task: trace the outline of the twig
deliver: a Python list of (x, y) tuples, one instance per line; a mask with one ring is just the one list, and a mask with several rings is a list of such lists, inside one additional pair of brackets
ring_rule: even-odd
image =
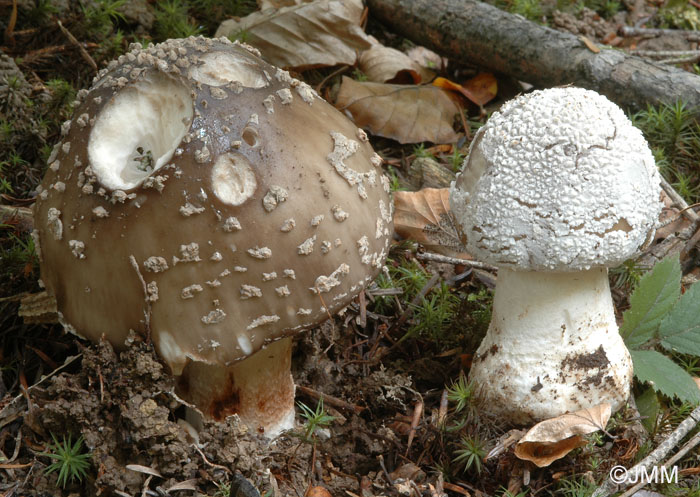
[(322, 393), (308, 387), (297, 385), (296, 387), (299, 392), (315, 400), (323, 399), (324, 403), (339, 410), (351, 412), (359, 415), (365, 408), (361, 406), (355, 405), (324, 393)]
[(688, 241), (684, 247), (682, 251), (682, 253), (686, 254), (691, 250), (695, 247), (694, 246), (700, 242), (700, 229), (698, 229), (694, 234)]
[[(700, 432), (693, 437), (672, 457), (667, 460), (661, 467), (666, 468), (672, 466), (688, 453), (691, 450), (699, 444), (700, 444)], [(646, 479), (641, 479), (640, 482), (629, 489), (619, 497), (631, 497), (639, 490), (649, 483)]]
[(378, 288), (374, 289), (370, 288), (365, 291), (366, 295), (370, 297), (387, 296), (402, 295), (405, 291), (401, 288)]
[(657, 62), (668, 65), (681, 64), (686, 64), (695, 63), (700, 61), (700, 51), (696, 55), (688, 57), (670, 58), (666, 59), (662, 59)]
[(497, 271), (496, 267), (482, 262), (446, 256), (429, 252), (417, 253), (415, 257), (421, 260), (458, 265), (463, 265), (488, 271)]
[(9, 44), (14, 45), (14, 27), (15, 29), (18, 13), (18, 0), (12, 0), (12, 9), (9, 21), (6, 28), (4, 35), (5, 41)]
[(394, 485), (394, 482), (392, 478), (386, 468), (384, 462), (384, 458), (382, 454), (379, 454), (377, 458), (378, 458), (380, 465), (389, 484), (392, 486)]
[(678, 58), (685, 57), (694, 57), (700, 55), (700, 50), (677, 50), (679, 51), (671, 50), (672, 51), (662, 50), (657, 51), (655, 50), (631, 50), (630, 53), (639, 56), (654, 58), (674, 57)]
[(623, 26), (620, 30), (620, 35), (631, 37), (631, 36), (654, 37), (665, 35), (680, 35), (684, 37), (688, 40), (692, 40), (696, 41), (700, 40), (700, 32), (689, 30), (665, 29), (647, 28), (643, 28), (627, 26)]
[[(638, 464), (626, 471), (631, 475), (638, 475), (649, 470), (653, 466), (657, 466), (659, 463), (692, 429), (700, 423), (700, 407), (698, 407), (685, 419), (678, 426), (660, 445)], [(616, 483), (609, 477), (594, 493), (592, 497), (607, 497), (616, 491)]]
[(675, 205), (681, 209), (681, 211), (691, 222), (696, 223), (700, 218), (690, 207), (684, 199), (666, 179), (662, 175), (661, 180), (661, 185), (666, 194), (667, 194)]
[(26, 207), (0, 205), (0, 224), (15, 225), (23, 231), (30, 232), (33, 227), (33, 215), (31, 209)]
[(408, 453), (413, 441), (423, 412), (424, 406), (422, 399), (415, 404), (407, 442), (405, 457), (408, 457)]
[(199, 453), (205, 463), (209, 466), (218, 469), (222, 470), (227, 473), (231, 473), (231, 470), (227, 467), (210, 462), (202, 451), (197, 445), (198, 444), (192, 444), (191, 446)]
[(67, 28), (65, 28), (60, 20), (57, 20), (57, 24), (60, 29), (63, 33), (73, 45), (77, 47), (80, 53), (83, 58), (93, 69), (97, 74), (98, 70), (98, 67), (95, 61), (85, 49), (81, 43), (73, 36)]
[[(73, 362), (82, 357), (82, 352), (79, 355), (67, 357), (61, 366), (50, 373), (42, 377), (39, 381), (28, 387), (27, 392), (31, 392), (32, 390), (56, 375), (73, 363)], [(0, 427), (4, 426), (2, 421), (12, 409), (15, 403), (25, 397), (24, 393), (20, 393), (11, 400), (0, 412)]]

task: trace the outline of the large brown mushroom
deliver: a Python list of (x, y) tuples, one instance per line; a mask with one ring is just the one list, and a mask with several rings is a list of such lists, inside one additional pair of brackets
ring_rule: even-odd
[(63, 138), (54, 150), (35, 205), (36, 235), (41, 251), (41, 277), (48, 292), (55, 295), (64, 328), (95, 341), (103, 336), (121, 348), (132, 329), (149, 338), (178, 379), (178, 395), (197, 405), (206, 417), (219, 420), (236, 413), (250, 426), (271, 436), (293, 425), (295, 388), (290, 373), (291, 335), (320, 323), (347, 304), (372, 280), (384, 262), (392, 230), (389, 186), (365, 134), (303, 83), (261, 60), (253, 49), (221, 39), (190, 38), (170, 41), (144, 49), (138, 45), (100, 72), (89, 91), (81, 91), (74, 118), (63, 125)]

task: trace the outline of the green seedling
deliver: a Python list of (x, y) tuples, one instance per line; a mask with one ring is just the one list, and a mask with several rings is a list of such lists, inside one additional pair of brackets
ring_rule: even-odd
[(463, 471), (466, 472), (472, 471), (480, 475), (483, 468), (483, 460), (486, 455), (486, 451), (482, 441), (476, 437), (464, 436), (460, 440), (460, 448), (455, 451), (456, 457), (454, 458), (454, 462), (463, 466)]
[(309, 443), (315, 443), (315, 433), (317, 429), (321, 429), (328, 428), (335, 418), (327, 413), (325, 410), (323, 402), (323, 397), (321, 397), (316, 406), (315, 410), (300, 401), (297, 404), (301, 410), (301, 416), (305, 421), (305, 430), (302, 436), (303, 440)]
[(80, 482), (85, 477), (90, 466), (90, 453), (82, 453), (83, 437), (79, 437), (75, 442), (71, 442), (71, 437), (63, 437), (62, 443), (57, 440), (56, 436), (52, 434), (54, 443), (49, 445), (49, 451), (40, 454), (54, 460), (45, 470), (46, 475), (58, 471), (57, 485), (65, 488), (67, 484), (72, 483), (76, 480)]

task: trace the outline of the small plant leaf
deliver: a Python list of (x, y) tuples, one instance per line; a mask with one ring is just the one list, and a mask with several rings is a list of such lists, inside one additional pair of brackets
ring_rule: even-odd
[(655, 392), (653, 388), (647, 388), (640, 396), (636, 397), (635, 402), (641, 417), (642, 424), (649, 433), (653, 434), (656, 428), (657, 418), (661, 408), (657, 393)]
[(677, 397), (681, 400), (695, 403), (700, 402), (700, 390), (690, 375), (670, 358), (654, 350), (630, 350), (633, 362), (635, 375), (640, 382), (647, 383), (656, 391), (670, 397)]
[(659, 263), (648, 273), (643, 276), (638, 286), (632, 294), (630, 300), (630, 309), (623, 314), (623, 322), (620, 332), (626, 344), (629, 349), (636, 349), (654, 337), (661, 321), (672, 308), (680, 296), (680, 283), (681, 273), (679, 257), (665, 259)]
[(677, 351), (686, 354), (700, 356), (700, 285), (693, 285), (684, 294), (666, 317), (661, 322), (658, 333), (663, 347), (670, 351)]

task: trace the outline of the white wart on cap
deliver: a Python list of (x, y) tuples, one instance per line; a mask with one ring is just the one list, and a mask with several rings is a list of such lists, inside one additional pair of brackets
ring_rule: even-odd
[[(320, 322), (349, 303), (375, 276), (386, 257), (392, 226), (388, 181), (382, 176), (381, 161), (362, 132), (307, 85), (259, 59), (251, 48), (221, 40), (191, 38), (170, 41), (144, 49), (137, 46), (101, 71), (90, 90), (81, 92), (74, 119), (64, 124), (62, 141), (55, 147), (35, 207), (36, 233), (41, 246), (41, 273), (48, 291), (56, 296), (62, 321), (68, 329), (96, 341), (103, 335), (120, 348), (131, 328), (151, 337), (159, 354), (177, 375), (182, 375), (180, 394), (198, 403), (204, 414), (217, 420), (237, 411), (243, 418), (254, 403), (262, 405), (246, 419), (252, 426), (275, 432), (293, 416), (293, 385), (289, 371), (289, 341), (267, 349), (281, 349), (281, 372), (264, 381), (266, 398), (244, 399), (250, 382), (242, 379), (247, 373), (188, 374), (188, 368), (227, 367), (248, 362), (261, 369), (260, 361), (241, 361), (273, 343)], [(207, 376), (217, 376), (219, 385), (200, 385)], [(265, 411), (269, 420), (250, 420)]]
[(628, 397), (632, 373), (631, 359), (618, 332), (606, 271), (638, 253), (653, 236), (661, 208), (659, 175), (649, 148), (641, 133), (617, 106), (599, 94), (579, 88), (558, 88), (530, 93), (505, 103), (476, 135), (462, 171), (450, 190), (450, 205), (466, 238), (469, 251), (477, 258), (500, 267), (490, 328), (476, 355), (470, 375), (493, 413), (515, 423), (528, 423), (605, 402), (611, 403), (614, 410), (622, 406)]

